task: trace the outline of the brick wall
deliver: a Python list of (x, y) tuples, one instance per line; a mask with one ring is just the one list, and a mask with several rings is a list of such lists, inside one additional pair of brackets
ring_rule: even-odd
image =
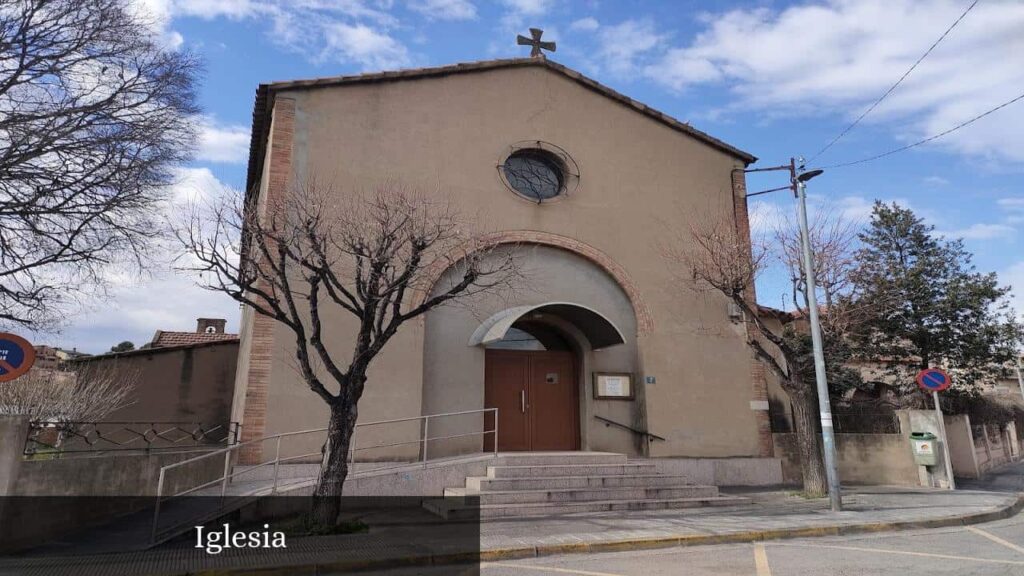
[[(265, 435), (268, 388), (270, 379), (273, 347), (273, 332), (276, 321), (257, 312), (253, 317), (249, 349), (249, 360), (241, 436), (241, 442), (257, 439)], [(265, 203), (269, 203), (282, 198), (286, 191), (292, 172), (292, 159), (294, 132), (295, 99), (276, 98), (274, 105), (269, 168), (267, 176), (268, 180)], [(256, 443), (242, 449), (239, 458), (240, 464), (255, 464), (262, 461), (264, 443)]]
[[(774, 449), (771, 430), (770, 415), (767, 409), (768, 391), (764, 365), (751, 349), (750, 353), (751, 405), (755, 417), (758, 433), (759, 456), (772, 457)], [(745, 174), (742, 168), (735, 168), (732, 173), (732, 184), (734, 203), (735, 219), (738, 233), (747, 246), (751, 246), (750, 225), (746, 194)], [(757, 304), (755, 287), (751, 285), (745, 297), (755, 311)], [(758, 337), (758, 331), (753, 322), (748, 320), (746, 324), (749, 339)], [(753, 409), (758, 406), (766, 409)]]

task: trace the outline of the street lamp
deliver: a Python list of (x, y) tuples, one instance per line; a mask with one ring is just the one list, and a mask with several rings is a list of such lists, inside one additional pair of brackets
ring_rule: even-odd
[(799, 207), (799, 221), (806, 285), (806, 291), (813, 349), (816, 382), (824, 451), (826, 473), (830, 503), (832, 511), (841, 511), (842, 507), (838, 475), (836, 467), (836, 455), (835, 440), (830, 403), (815, 287), (814, 263), (810, 240), (806, 206), (806, 182), (822, 174), (823, 170), (819, 169), (804, 171), (801, 165), (801, 170), (794, 178), (794, 185)]

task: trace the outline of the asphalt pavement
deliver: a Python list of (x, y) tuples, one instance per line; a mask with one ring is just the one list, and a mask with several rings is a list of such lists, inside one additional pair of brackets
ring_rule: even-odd
[(363, 573), (367, 576), (555, 576), (722, 576), (742, 575), (759, 576), (965, 576), (1018, 576), (1024, 573), (1024, 515), (973, 526), (837, 537), (824, 537), (739, 544), (569, 555), (485, 563), (481, 566), (392, 569), (385, 571)]

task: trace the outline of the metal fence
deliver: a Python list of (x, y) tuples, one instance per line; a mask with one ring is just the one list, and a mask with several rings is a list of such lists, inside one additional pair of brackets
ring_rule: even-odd
[(31, 422), (23, 453), (27, 456), (49, 455), (53, 457), (114, 451), (140, 451), (145, 452), (189, 448), (204, 448), (230, 446), (238, 442), (238, 424), (234, 422), (211, 424), (188, 422)]

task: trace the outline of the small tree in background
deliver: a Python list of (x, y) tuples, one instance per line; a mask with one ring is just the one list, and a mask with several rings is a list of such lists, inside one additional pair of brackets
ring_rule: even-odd
[(110, 352), (117, 353), (121, 352), (125, 352), (135, 350), (135, 345), (130, 341), (123, 341), (118, 344), (110, 348)]
[(1011, 288), (1000, 286), (996, 274), (975, 272), (972, 255), (964, 249), (962, 240), (942, 240), (934, 236), (934, 227), (927, 225), (908, 208), (875, 202), (869, 227), (859, 235), (862, 246), (855, 254), (855, 265), (850, 275), (855, 287), (850, 301), (869, 305), (884, 302), (884, 313), (869, 315), (851, 333), (850, 342), (858, 359), (879, 364), (906, 391), (913, 390), (913, 375), (920, 369), (942, 365), (954, 373), (954, 388), (969, 394), (981, 384), (994, 382), (1007, 363), (1015, 360), (1015, 351), (1024, 339), (1024, 330), (1012, 311), (1007, 297)]
[[(771, 254), (765, 242), (756, 240), (748, 244), (744, 235), (738, 233), (733, 219), (687, 219), (693, 223), (687, 230), (676, 233), (673, 242), (662, 251), (676, 271), (677, 284), (721, 293), (742, 310), (748, 323), (748, 344), (756, 355), (777, 377), (792, 403), (804, 493), (813, 497), (827, 495), (821, 438), (817, 431), (818, 407), (811, 342), (804, 322), (786, 322), (781, 331), (767, 325), (758, 306), (752, 298), (756, 281), (767, 265)], [(811, 236), (818, 276), (823, 278), (821, 301), (834, 303), (821, 310), (823, 333), (826, 343), (826, 365), (830, 375), (841, 387), (857, 383), (857, 374), (842, 365), (848, 357), (842, 344), (842, 333), (855, 318), (854, 308), (839, 304), (840, 294), (847, 289), (846, 275), (850, 261), (849, 252), (853, 235), (851, 226), (830, 218), (816, 220)], [(779, 230), (775, 244), (780, 250), (774, 255), (784, 262), (791, 273), (794, 304), (806, 319), (807, 309), (806, 286), (799, 257), (799, 234), (792, 225)]]
[(138, 372), (120, 367), (98, 368), (86, 363), (65, 370), (33, 369), (18, 379), (0, 385), (0, 414), (11, 415), (28, 415), (32, 421), (55, 424), (60, 427), (70, 423), (93, 422), (99, 421), (116, 410), (132, 404), (131, 397), (140, 376)]
[[(330, 413), (322, 467), (314, 494), (313, 524), (320, 527), (337, 523), (343, 485), (348, 473), (347, 456), (370, 366), (403, 325), (440, 306), (510, 286), (520, 275), (510, 252), (490, 248), (450, 204), (395, 186), (385, 186), (369, 194), (350, 194), (307, 178), (291, 188), (283, 201), (268, 201), (266, 206), (223, 204), (195, 217), (179, 235), (193, 261), (187, 268), (205, 275), (205, 288), (223, 293), (286, 327), (294, 339), (296, 364), (306, 385), (329, 406)], [(330, 309), (354, 316), (358, 333), (351, 335), (325, 336), (322, 322)], [(446, 269), (448, 280), (433, 287), (431, 283)]]
[(194, 144), (195, 84), (201, 66), (188, 51), (166, 49), (157, 44), (147, 23), (139, 19), (127, 0), (22, 0), (0, 2), (0, 265), (0, 325), (16, 325), (39, 330), (59, 324), (64, 308), (87, 295), (102, 293), (110, 265), (144, 268), (152, 241), (165, 229), (159, 216), (173, 168), (189, 158)]

